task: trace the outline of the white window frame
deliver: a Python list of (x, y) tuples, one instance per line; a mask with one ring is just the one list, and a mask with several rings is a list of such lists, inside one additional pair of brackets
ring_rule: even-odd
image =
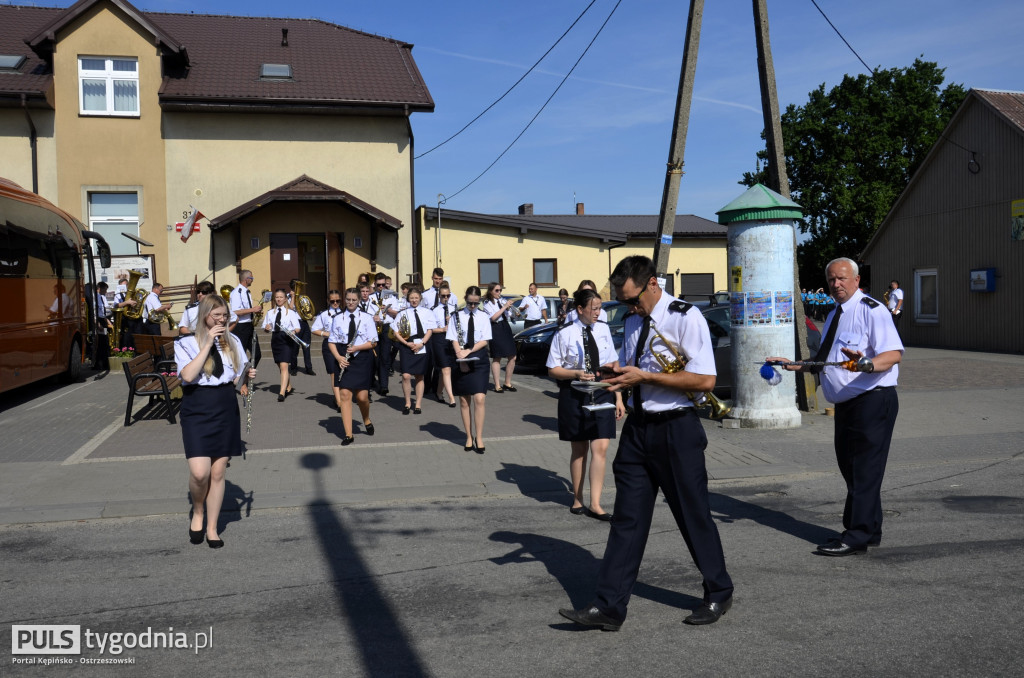
[[(916, 323), (925, 324), (939, 324), (939, 297), (938, 272), (937, 268), (925, 268), (923, 269), (915, 269), (914, 274), (914, 319)], [(934, 277), (935, 301), (935, 313), (923, 313), (921, 308), (922, 292), (922, 278)]]
[[(80, 55), (78, 59), (79, 93), (80, 115), (85, 116), (120, 117), (141, 117), (141, 97), (138, 59), (134, 57), (111, 57)], [(114, 80), (135, 81), (135, 110), (129, 111), (114, 111)], [(84, 86), (86, 80), (105, 80), (106, 110), (86, 110)], [(87, 59), (103, 60), (105, 65), (104, 70), (85, 69), (82, 61)], [(114, 61), (121, 61), (134, 62), (135, 66), (134, 72), (114, 70)]]
[[(89, 230), (100, 232), (111, 246), (112, 254), (120, 256), (139, 256), (139, 247), (137, 243), (118, 234), (126, 232), (139, 237), (141, 220), (138, 213), (141, 212), (141, 196), (139, 192), (129, 191), (104, 190), (102, 191), (88, 191), (88, 202)], [(135, 195), (138, 208), (135, 215), (112, 215), (97, 213), (99, 209), (94, 207), (93, 195), (101, 194), (118, 193)], [(108, 229), (113, 230), (115, 235), (109, 233)]]

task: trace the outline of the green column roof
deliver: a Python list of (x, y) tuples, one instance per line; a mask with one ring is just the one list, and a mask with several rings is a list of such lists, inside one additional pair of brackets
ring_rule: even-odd
[(800, 205), (761, 184), (756, 184), (741, 195), (718, 211), (718, 223), (727, 225), (731, 223), (742, 221), (753, 221), (767, 219), (798, 219), (802, 217), (802, 209)]

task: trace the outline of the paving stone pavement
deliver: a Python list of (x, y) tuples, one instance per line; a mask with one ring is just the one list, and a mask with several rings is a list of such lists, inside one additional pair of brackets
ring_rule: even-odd
[[(557, 440), (555, 384), (543, 376), (515, 375), (518, 393), (488, 394), (485, 432), (486, 454), (466, 453), (459, 410), (425, 397), (422, 415), (402, 415), (401, 378), (392, 376), (390, 397), (375, 397), (370, 411), (377, 435), (367, 436), (357, 422), (354, 445), (340, 448), (341, 419), (332, 406), (319, 359), (314, 358), (321, 374), (294, 376), (296, 394), (278, 404), (269, 364), (261, 370), (259, 391), (254, 396), (253, 431), (243, 434), (246, 458), (234, 460), (228, 472), (228, 509), (247, 510), (305, 505), (318, 492), (336, 504), (553, 493), (568, 501), (568, 445)], [(45, 383), (5, 394), (0, 410), (0, 524), (187, 512), (186, 470), (179, 426), (168, 422), (163, 404), (137, 399), (131, 426), (123, 426), (127, 387), (121, 373), (87, 374), (82, 382), (68, 386)], [(895, 435), (891, 464), (918, 463), (940, 445), (957, 445), (961, 436), (972, 441), (960, 456), (1006, 456), (1022, 451), (1020, 413), (1024, 403), (1024, 356), (911, 348), (900, 368), (901, 415)], [(704, 419), (708, 436), (707, 467), (711, 481), (731, 481), (806, 473), (835, 473), (832, 419), (820, 413), (804, 414), (801, 428), (786, 430), (725, 429), (720, 423)], [(325, 452), (330, 464), (314, 475), (299, 462), (307, 452)], [(605, 493), (613, 494), (614, 486), (609, 468)], [(617, 450), (614, 440), (609, 450), (609, 463)]]

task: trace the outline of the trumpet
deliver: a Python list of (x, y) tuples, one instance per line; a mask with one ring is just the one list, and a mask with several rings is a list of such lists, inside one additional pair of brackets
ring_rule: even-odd
[(170, 311), (165, 310), (163, 311), (155, 311), (149, 314), (149, 322), (159, 324), (166, 322), (170, 331), (173, 332), (179, 327), (171, 315)]
[(512, 314), (512, 319), (517, 320), (521, 318), (524, 312), (510, 299), (502, 298), (501, 305), (503, 305), (512, 301), (512, 305), (508, 309)]
[[(654, 335), (647, 345), (653, 356), (662, 368), (662, 372), (669, 374), (677, 373), (684, 370), (688, 361), (658, 330), (652, 317), (650, 325)], [(731, 408), (710, 392), (696, 393), (687, 391), (685, 394), (696, 408), (710, 407), (709, 416), (714, 419), (723, 418), (731, 412)], [(669, 360), (653, 349), (653, 343), (655, 338), (661, 341), (673, 355), (673, 359)]]
[(304, 349), (309, 348), (310, 344), (302, 339), (292, 332), (284, 329), (280, 330), (282, 334), (302, 348)]

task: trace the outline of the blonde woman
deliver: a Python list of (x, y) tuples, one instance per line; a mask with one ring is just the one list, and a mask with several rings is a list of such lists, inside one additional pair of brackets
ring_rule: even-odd
[[(274, 308), (266, 314), (263, 327), (265, 332), (273, 332), (271, 342), (274, 362), (278, 364), (280, 369), (280, 388), (277, 402), (281, 402), (295, 390), (290, 384), (290, 364), (296, 359), (298, 344), (293, 340), (300, 330), (299, 318), (298, 313), (288, 307), (287, 292), (283, 289), (277, 289), (274, 294)], [(286, 338), (285, 333), (293, 334), (293, 339)]]
[[(225, 492), (225, 471), (230, 457), (241, 454), (240, 416), (233, 382), (245, 365), (245, 352), (240, 340), (227, 330), (230, 312), (224, 299), (217, 295), (208, 295), (199, 304), (195, 333), (178, 337), (175, 343), (175, 358), (183, 385), (183, 397), (180, 411), (182, 435), (189, 472), (189, 490), (193, 506), (188, 535), (192, 544), (201, 544), (204, 538), (203, 523), (206, 518), (205, 538), (210, 548), (221, 548), (224, 544), (218, 533), (218, 519)], [(248, 375), (251, 381), (257, 372), (251, 368)], [(242, 395), (247, 394), (247, 386), (242, 386)]]

